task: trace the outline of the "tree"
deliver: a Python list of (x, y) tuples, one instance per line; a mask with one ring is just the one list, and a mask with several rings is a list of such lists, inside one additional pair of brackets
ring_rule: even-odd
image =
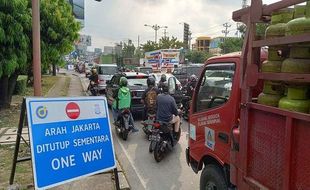
[(225, 41), (220, 44), (220, 48), (222, 49), (224, 53), (228, 53), (233, 52), (241, 51), (243, 43), (243, 39), (241, 38), (232, 37), (228, 37), (223, 40)]
[(159, 39), (159, 43), (156, 43), (152, 41), (147, 41), (147, 43), (143, 45), (142, 46), (143, 51), (146, 52), (153, 51), (159, 49), (178, 49), (182, 47), (183, 47), (183, 42), (179, 41), (178, 40), (177, 38), (172, 36), (171, 38), (169, 37), (161, 37), (163, 38)]
[(158, 44), (153, 41), (149, 41), (151, 40), (148, 41), (144, 44), (142, 46), (143, 51), (146, 52), (153, 51), (157, 49), (159, 49), (158, 46)]
[[(31, 18), (31, 1), (27, 0), (0, 0), (0, 84), (0, 108), (9, 107), (18, 75), (21, 74), (32, 73), (32, 34), (31, 29), (32, 25)], [(49, 64), (53, 64), (54, 68), (58, 65), (62, 63), (62, 57), (70, 52), (73, 48), (73, 43), (78, 37), (79, 25), (75, 20), (72, 14), (71, 7), (66, 0), (45, 0), (41, 2), (41, 47), (42, 69), (46, 69)]]
[(74, 41), (78, 39), (79, 35), (80, 26), (73, 16), (70, 4), (65, 0), (45, 0), (41, 2), (40, 14), (41, 18), (41, 54), (42, 70), (48, 69), (50, 64), (54, 65), (53, 66), (53, 75), (56, 75), (56, 65), (60, 65), (63, 61), (62, 57), (69, 53), (73, 50), (73, 45)]
[(127, 45), (125, 42), (122, 50), (122, 53), (123, 57), (128, 58), (133, 58), (135, 53), (135, 46), (133, 45), (131, 40), (129, 40)]
[(23, 0), (0, 0), (0, 65), (0, 108), (9, 107), (16, 82), (19, 73), (25, 72), (30, 66), (29, 60), (30, 52), (30, 39), (28, 35), (31, 25), (31, 16), (30, 11), (27, 7), (29, 1)]
[(182, 47), (183, 46), (183, 42), (178, 41), (177, 38), (176, 38), (172, 36), (171, 40), (170, 37), (162, 37), (159, 41), (159, 49), (170, 49), (170, 48), (174, 49), (178, 49)]
[(204, 51), (189, 51), (185, 56), (188, 60), (189, 61), (193, 63), (203, 63), (209, 58), (213, 56), (209, 53)]
[[(267, 23), (257, 23), (256, 26), (256, 35), (260, 37), (263, 37), (265, 34), (266, 28), (270, 25)], [(246, 25), (244, 24), (240, 24), (242, 25), (239, 25), (238, 29), (237, 27), (238, 30), (241, 34), (241, 38), (244, 38), (246, 30)]]

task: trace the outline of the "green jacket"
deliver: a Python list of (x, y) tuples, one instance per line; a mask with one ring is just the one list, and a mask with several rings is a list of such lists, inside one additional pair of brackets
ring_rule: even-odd
[(113, 108), (119, 109), (130, 108), (131, 104), (131, 95), (130, 91), (128, 87), (122, 87), (118, 90), (117, 95), (116, 99), (115, 97), (112, 107), (113, 105)]

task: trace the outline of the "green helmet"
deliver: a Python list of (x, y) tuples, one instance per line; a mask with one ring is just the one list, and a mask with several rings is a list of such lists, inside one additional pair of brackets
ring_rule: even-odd
[(120, 81), (119, 83), (120, 87), (127, 86), (128, 82), (126, 77), (122, 77), (121, 76)]

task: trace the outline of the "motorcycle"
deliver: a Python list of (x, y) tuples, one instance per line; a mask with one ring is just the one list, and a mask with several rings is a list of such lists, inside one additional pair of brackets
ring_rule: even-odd
[(127, 140), (129, 132), (132, 130), (132, 124), (130, 122), (130, 111), (129, 109), (126, 109), (122, 110), (118, 117), (117, 121), (115, 125), (116, 132), (123, 140)]
[(90, 81), (88, 88), (88, 89), (90, 92), (92, 96), (97, 96), (99, 94), (98, 83), (97, 85), (94, 81)]
[(143, 126), (142, 128), (148, 139), (149, 140), (151, 139), (149, 138), (152, 133), (153, 127), (154, 121), (155, 123), (156, 114), (151, 112), (148, 112), (147, 115), (147, 120), (142, 121), (141, 123)]
[(183, 113), (182, 115), (184, 119), (188, 121), (189, 117), (189, 113), (190, 105), (191, 98), (188, 96), (184, 95), (182, 99), (183, 110), (182, 108)]
[(166, 152), (168, 151), (172, 151), (173, 147), (177, 144), (180, 138), (181, 134), (181, 127), (178, 133), (174, 132), (174, 128), (173, 124), (162, 122), (157, 121), (153, 124), (154, 128), (150, 136), (150, 140), (151, 140), (149, 148), (150, 153), (154, 152), (154, 159), (158, 162), (159, 162), (163, 159)]

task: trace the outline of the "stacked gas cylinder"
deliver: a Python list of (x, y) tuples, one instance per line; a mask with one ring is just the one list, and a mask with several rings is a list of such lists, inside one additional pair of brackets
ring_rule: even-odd
[[(308, 83), (300, 84), (302, 83), (293, 83), (289, 81), (264, 81), (264, 87), (263, 91), (258, 98), (258, 103), (297, 112), (310, 113), (310, 84)], [(261, 69), (262, 72), (271, 72), (297, 74), (310, 74), (310, 42), (306, 43), (291, 44), (288, 46), (279, 46), (269, 47), (268, 60), (263, 63)], [(291, 36), (293, 35), (310, 33), (310, 2), (308, 1), (306, 6), (299, 5), (295, 7), (293, 12), (289, 9), (280, 10), (272, 15), (271, 24), (266, 30), (266, 38), (280, 37), (285, 36)]]

